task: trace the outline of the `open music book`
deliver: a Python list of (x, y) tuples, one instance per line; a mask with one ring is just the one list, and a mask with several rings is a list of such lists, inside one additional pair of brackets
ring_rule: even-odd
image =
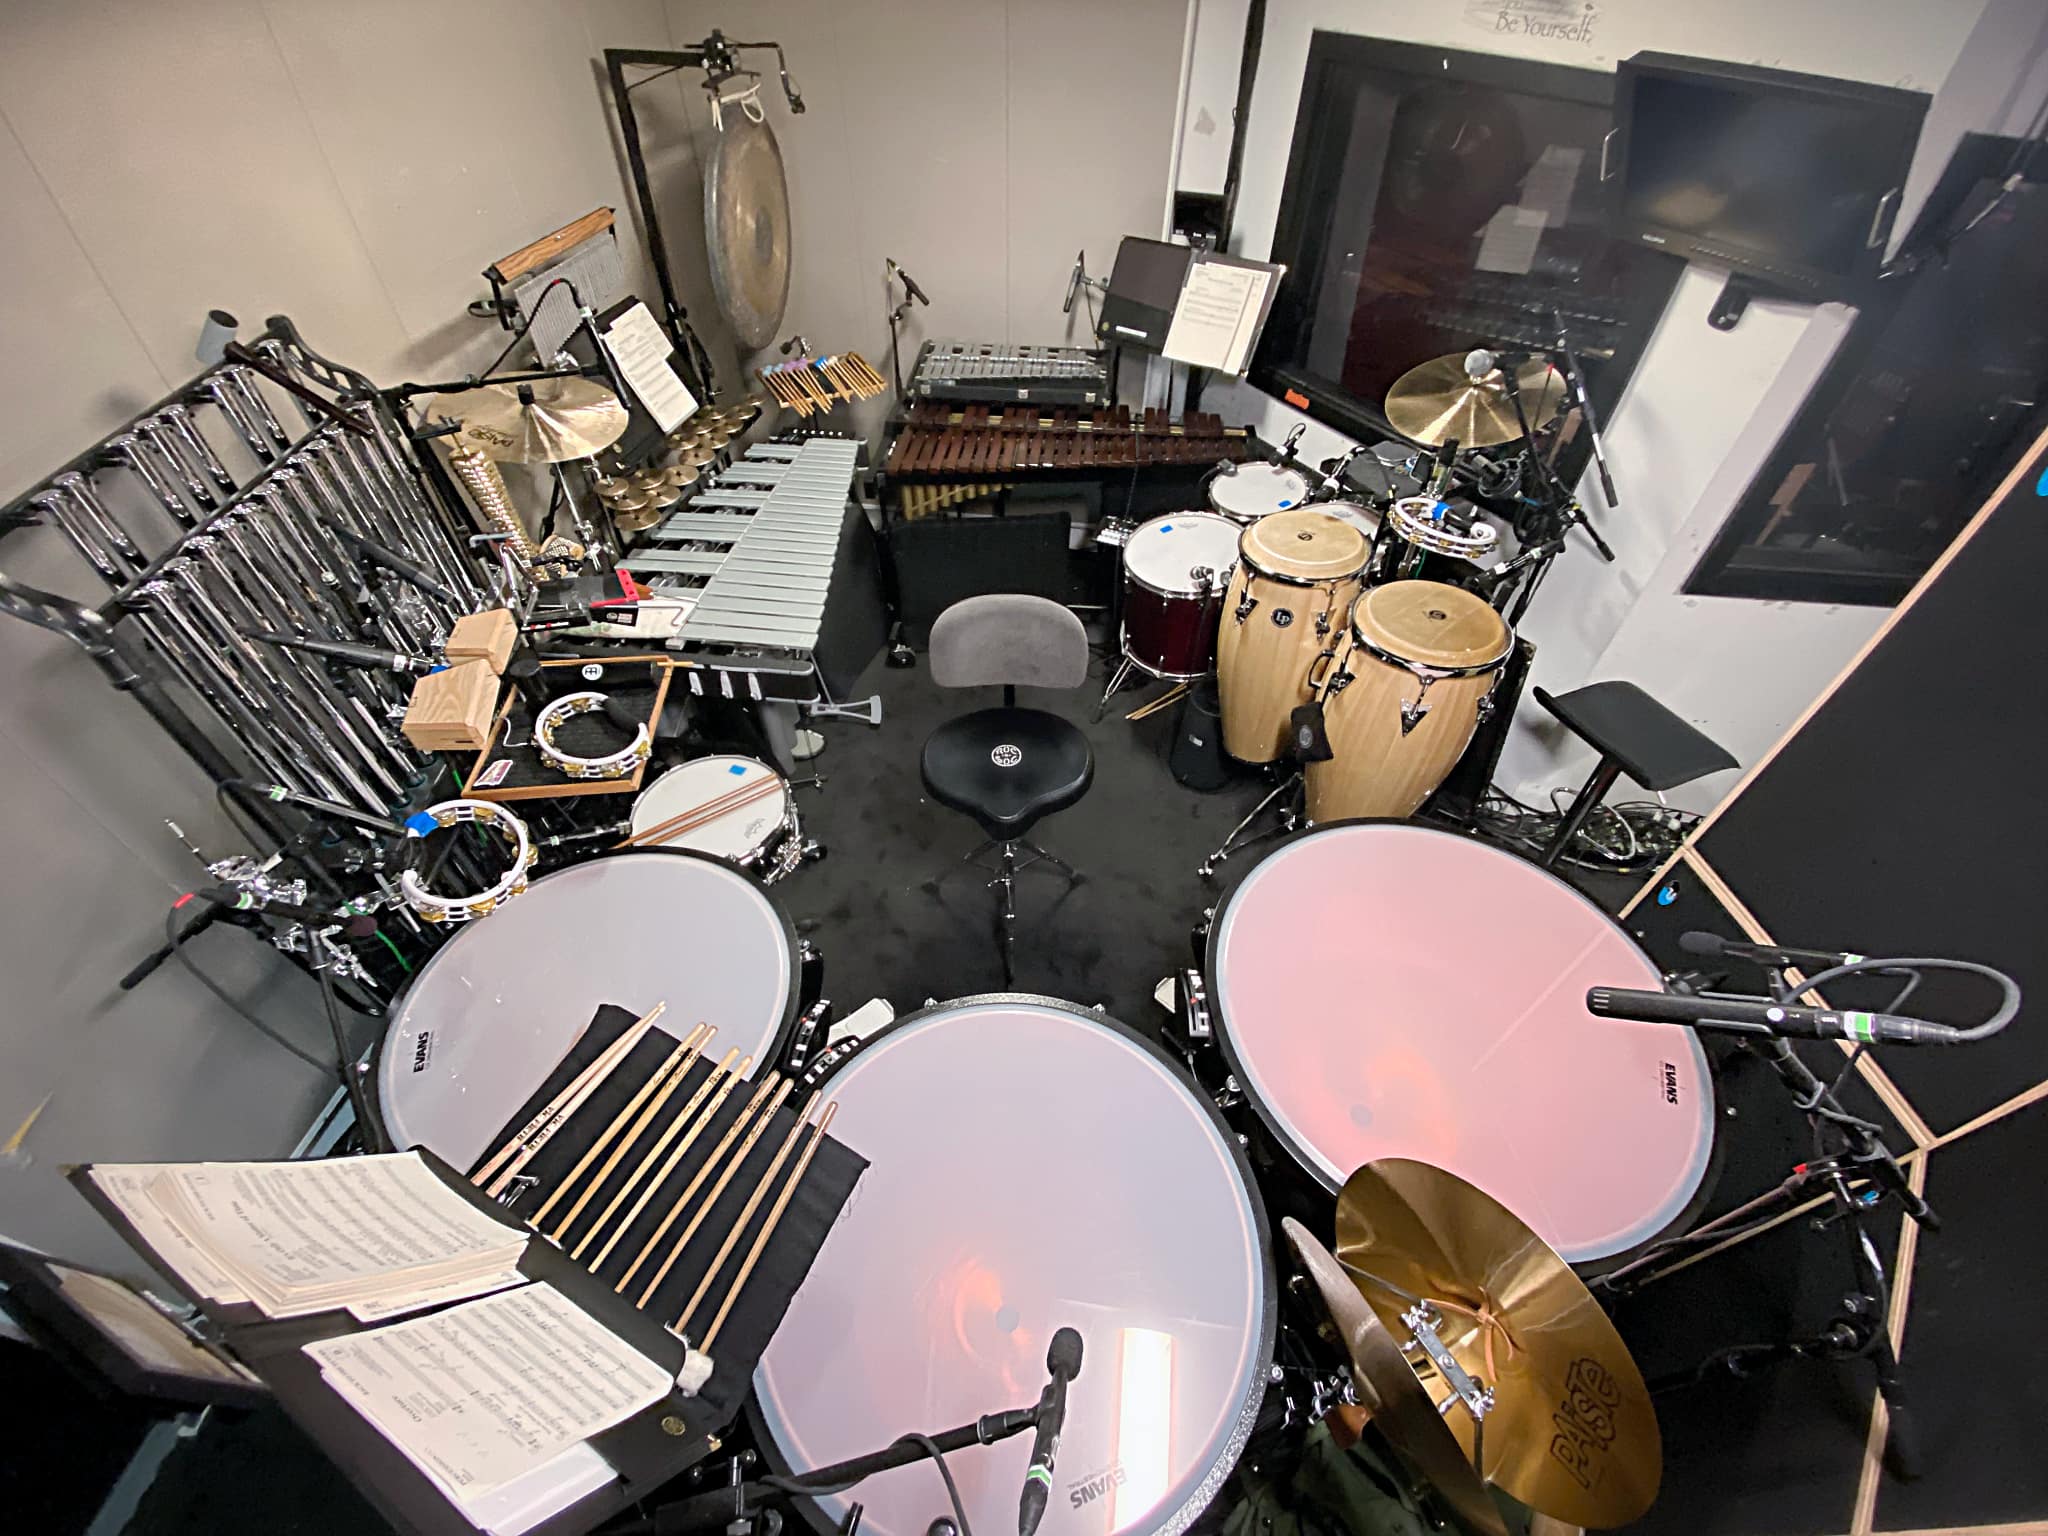
[(89, 1175), (193, 1294), (221, 1304), (248, 1303), (279, 1319), (344, 1308), (365, 1322), (505, 1287), (522, 1279), (516, 1268), (528, 1234), (478, 1210), (442, 1183), (414, 1153), (281, 1163), (96, 1164)]

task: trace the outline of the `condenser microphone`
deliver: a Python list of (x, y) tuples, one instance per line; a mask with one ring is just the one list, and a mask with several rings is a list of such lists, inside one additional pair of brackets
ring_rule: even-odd
[(1084, 1344), (1078, 1331), (1064, 1326), (1055, 1332), (1048, 1349), (1047, 1368), (1051, 1376), (1038, 1404), (1036, 1432), (1020, 1502), (1019, 1536), (1033, 1536), (1045, 1512), (1064, 1421), (1067, 1384), (1079, 1375)]
[(900, 280), (903, 285), (907, 296), (929, 307), (930, 300), (913, 279), (901, 266), (892, 259), (884, 258), (889, 275)]
[(390, 818), (361, 810), (344, 803), (301, 793), (279, 784), (236, 778), (221, 781), (224, 786), (262, 800), (292, 805), (313, 815), (359, 827), (385, 837), (403, 842), (409, 835), (407, 829)]
[(424, 676), (438, 669), (442, 664), (429, 658), (347, 642), (316, 640), (238, 626), (238, 632), (248, 639), (277, 647), (308, 652), (343, 665), (371, 671), (390, 671), (413, 676)]
[(1468, 353), (1464, 361), (1464, 369), (1470, 379), (1477, 382), (1493, 372), (1496, 366), (1496, 358), (1494, 353), (1481, 347)]
[(1689, 1026), (1696, 1029), (1748, 1036), (1907, 1044), (1955, 1044), (1963, 1041), (1965, 1032), (1950, 1026), (1889, 1014), (1823, 1009), (1760, 1000), (1688, 995), (1656, 991), (1595, 987), (1586, 992), (1586, 1008), (1597, 1017)]
[(1827, 969), (1862, 963), (1868, 957), (1846, 952), (1831, 952), (1731, 941), (1711, 933), (1696, 930), (1682, 933), (1678, 946), (1688, 954), (1710, 958), (1731, 958), (1773, 968), (1797, 967), (1809, 975)]

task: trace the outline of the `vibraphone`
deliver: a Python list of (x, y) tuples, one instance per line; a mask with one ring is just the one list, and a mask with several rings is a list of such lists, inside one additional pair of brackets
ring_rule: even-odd
[(911, 405), (886, 457), (885, 473), (895, 493), (898, 516), (916, 518), (1029, 481), (1085, 477), (1149, 466), (1184, 466), (1201, 472), (1221, 461), (1247, 459), (1252, 451), (1246, 429), (1225, 427), (1220, 417), (1196, 411), (1175, 422), (1165, 410), (1117, 407), (1093, 411), (1015, 404), (997, 406), (924, 401)]

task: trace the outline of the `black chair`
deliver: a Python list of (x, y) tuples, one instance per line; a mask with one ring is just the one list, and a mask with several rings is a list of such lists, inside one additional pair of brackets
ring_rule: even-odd
[(1554, 867), (1595, 806), (1601, 802), (1621, 772), (1651, 791), (1663, 791), (1739, 765), (1727, 751), (1632, 683), (1607, 680), (1554, 696), (1540, 686), (1533, 690), (1535, 698), (1571, 730), (1601, 753), (1600, 761), (1568, 809), (1564, 819), (1538, 861), (1544, 868)]
[[(1015, 922), (1014, 884), (1017, 873), (1042, 861), (1063, 870), (1070, 884), (1079, 877), (1070, 865), (1028, 840), (1037, 821), (1078, 801), (1093, 781), (1093, 754), (1080, 728), (1056, 714), (1017, 705), (1017, 686), (1074, 689), (1084, 682), (1090, 656), (1085, 631), (1077, 615), (1051, 600), (1015, 593), (972, 596), (947, 608), (932, 625), (929, 647), (930, 674), (941, 687), (1003, 686), (1003, 704), (957, 717), (934, 730), (922, 749), (921, 772), (926, 789), (936, 801), (973, 818), (987, 836), (964, 860), (971, 863), (992, 846), (999, 852), (988, 886), (998, 892), (998, 935), (1005, 985), (1010, 981)], [(1020, 863), (1020, 848), (1032, 856)]]

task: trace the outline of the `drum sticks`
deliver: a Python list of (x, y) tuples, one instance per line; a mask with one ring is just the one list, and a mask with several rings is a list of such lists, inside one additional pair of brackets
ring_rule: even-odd
[(608, 1128), (600, 1135), (529, 1221), (528, 1225), (537, 1229), (553, 1207), (575, 1184), (605, 1148), (620, 1128), (660, 1086), (673, 1070), (695, 1053), (697, 1047), (716, 1032), (711, 1026), (700, 1024), (670, 1055), (633, 1097)]
[(751, 1222), (755, 1212), (800, 1138), (810, 1116), (822, 1094), (814, 1093), (811, 1099), (807, 1101), (734, 1222), (683, 1311), (669, 1331), (686, 1337), (685, 1327), (740, 1237)]
[[(595, 1220), (590, 1230), (572, 1251), (571, 1258), (578, 1258), (597, 1236), (655, 1159), (693, 1116), (722, 1079), (729, 1083), (728, 1073), (739, 1054), (736, 1049), (728, 1052), (718, 1066), (712, 1069)], [(654, 1100), (614, 1155), (614, 1162), (636, 1142), (640, 1131), (651, 1120), (665, 1098), (688, 1075), (686, 1066)], [(609, 1161), (592, 1184), (591, 1193), (602, 1186), (613, 1165)], [(582, 1204), (581, 1200), (562, 1224), (565, 1228), (575, 1217)]]
[[(750, 1057), (742, 1060), (738, 1068), (724, 1080), (705, 1109), (702, 1117), (677, 1144), (661, 1167), (591, 1262), (590, 1268), (594, 1271), (601, 1268), (613, 1249), (638, 1218), (696, 1139), (715, 1119), (718, 1110), (736, 1083), (742, 1079), (753, 1063)], [(579, 1245), (571, 1257), (580, 1257), (583, 1245)], [(659, 1150), (658, 1146), (649, 1157), (649, 1163)]]
[(789, 1178), (778, 1195), (698, 1347), (707, 1353), (776, 1228), (791, 1198), (803, 1177), (836, 1112), (835, 1101), (826, 1104)]
[(665, 1000), (628, 1028), (504, 1146), (471, 1180), (479, 1186), (492, 1179), (486, 1193), (497, 1198), (527, 1163), (628, 1054), (665, 1011)]
[(755, 780), (677, 814), (642, 832), (634, 834), (614, 845), (613, 850), (647, 846), (696, 829), (731, 812), (769, 796), (780, 788), (781, 779), (770, 776)]
[[(644, 1307), (716, 1202), (795, 1084), (793, 1078), (781, 1082), (763, 1113), (746, 1132), (731, 1162), (725, 1167), (634, 1305)], [(615, 1289), (621, 1293), (643, 1261), (650, 1255), (670, 1224), (680, 1215), (692, 1194), (718, 1161), (728, 1143), (760, 1102), (758, 1094), (681, 1196)], [(776, 1080), (772, 1073), (769, 1082)]]

